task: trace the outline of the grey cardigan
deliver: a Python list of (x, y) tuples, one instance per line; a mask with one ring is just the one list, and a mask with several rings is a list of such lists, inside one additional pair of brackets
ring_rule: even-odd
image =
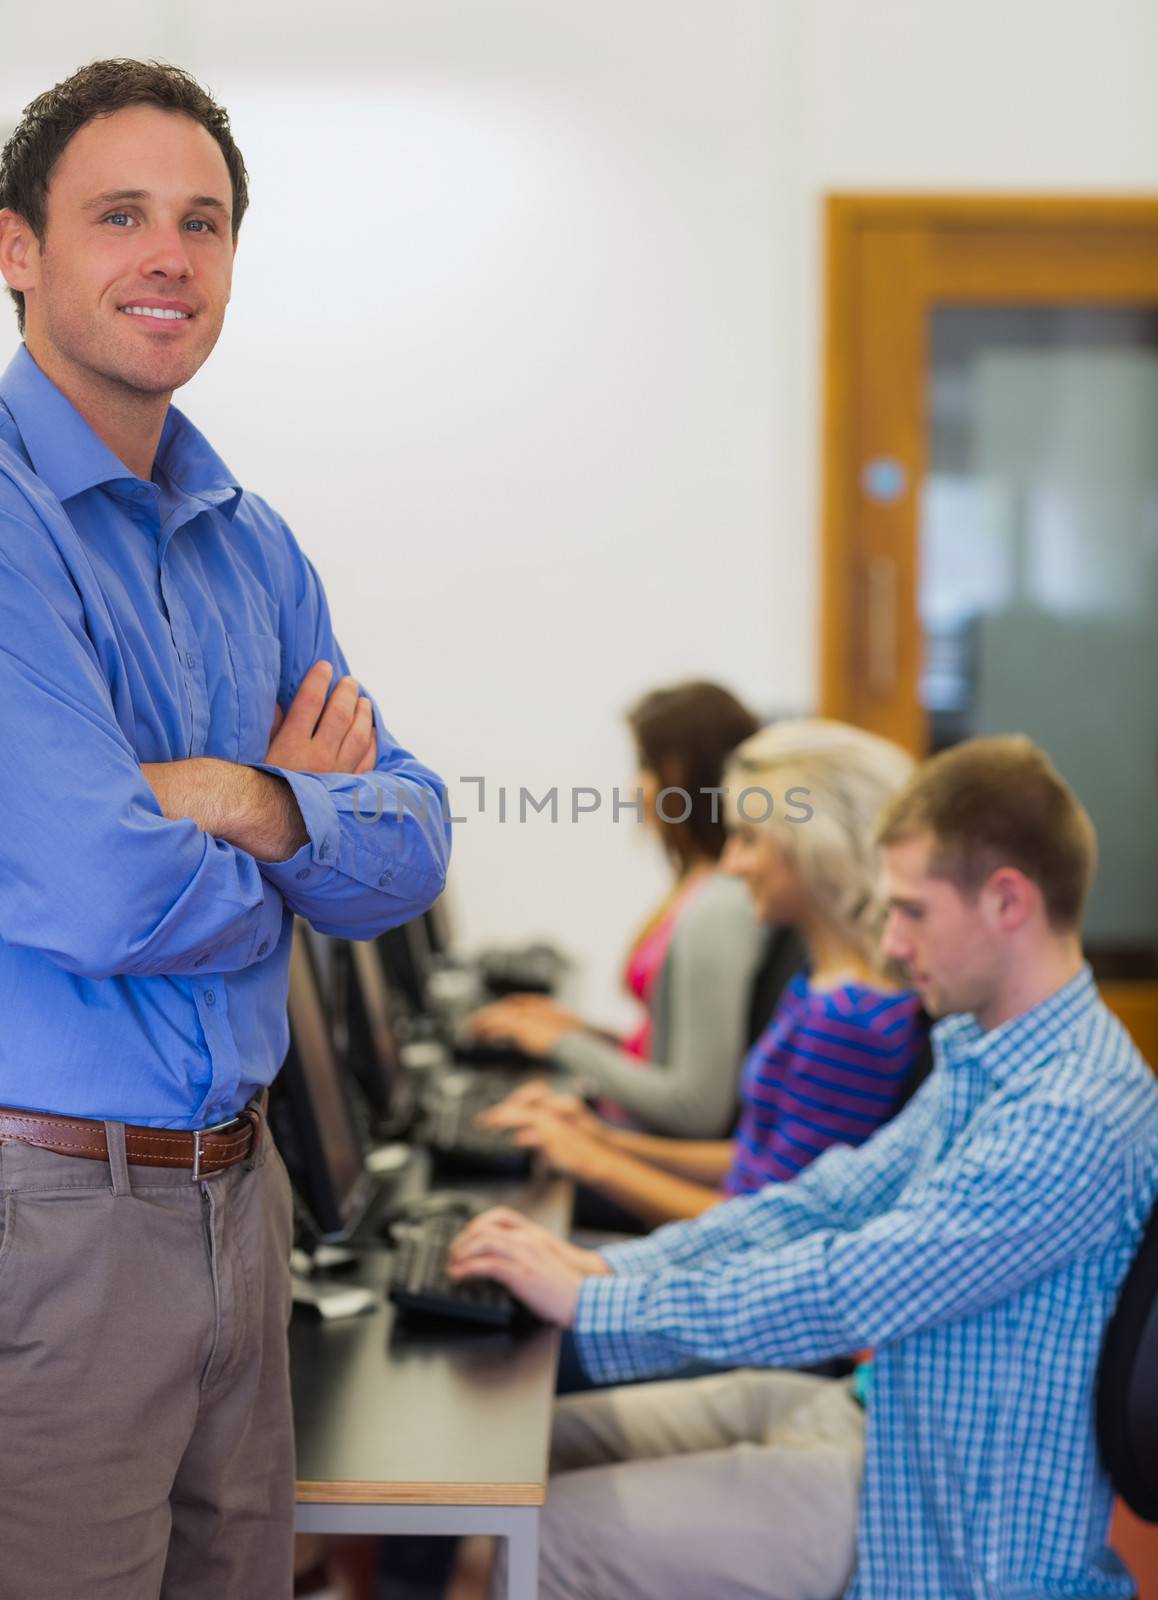
[(738, 1075), (747, 1043), (747, 1022), (753, 977), (767, 936), (754, 914), (747, 891), (739, 881), (717, 871), (698, 890), (677, 923), (659, 976), (653, 1008), (652, 1061), (636, 1060), (605, 1039), (577, 1030), (562, 1036), (551, 1059), (620, 1103), (644, 1128), (657, 1133), (699, 1139), (722, 1138), (730, 1132), (735, 1119)]

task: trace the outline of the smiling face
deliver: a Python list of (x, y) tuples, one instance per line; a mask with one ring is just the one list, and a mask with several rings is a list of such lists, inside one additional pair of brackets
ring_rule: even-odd
[(739, 821), (729, 835), (721, 862), (723, 869), (741, 879), (747, 887), (758, 917), (765, 923), (792, 926), (800, 925), (807, 911), (807, 900), (800, 877), (772, 827)]
[(69, 142), (53, 170), (47, 197), (46, 223), (39, 251), (33, 238), (17, 267), (15, 287), (25, 291), (28, 350), (49, 375), (115, 385), (146, 395), (167, 395), (195, 375), (217, 342), (230, 294), (234, 249), (230, 225), (232, 198), (228, 169), (219, 146), (206, 128), (186, 115), (137, 104), (87, 123)]

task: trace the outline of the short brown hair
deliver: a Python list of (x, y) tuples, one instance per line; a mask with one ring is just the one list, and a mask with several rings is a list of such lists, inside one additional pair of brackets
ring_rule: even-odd
[[(722, 787), (725, 762), (732, 751), (759, 728), (760, 720), (727, 689), (708, 681), (691, 681), (649, 692), (628, 711), (627, 719), (635, 739), (640, 763), (665, 785), (684, 790), (691, 808), (685, 820), (665, 822), (662, 836), (670, 856), (684, 868), (698, 855), (717, 861), (727, 840), (721, 795), (709, 792)], [(687, 806), (671, 807), (673, 813)]]
[[(247, 172), (241, 155), (233, 139), (228, 115), (186, 71), (166, 63), (114, 58), (91, 62), (31, 102), (0, 154), (0, 208), (10, 208), (22, 217), (42, 244), (45, 232), (49, 184), (54, 167), (72, 137), (90, 121), (132, 105), (144, 104), (187, 115), (207, 129), (221, 148), (232, 184), (232, 234), (235, 242), (248, 202)], [(16, 304), (19, 329), (23, 337), (25, 325), (24, 293), (8, 288)]]
[(877, 844), (887, 846), (928, 830), (934, 841), (932, 873), (952, 883), (963, 895), (974, 897), (994, 871), (1004, 866), (1016, 868), (1040, 888), (1050, 924), (1059, 931), (1077, 929), (1097, 863), (1096, 834), (1088, 814), (1046, 755), (1025, 736), (973, 738), (926, 761), (883, 813), (877, 828)]

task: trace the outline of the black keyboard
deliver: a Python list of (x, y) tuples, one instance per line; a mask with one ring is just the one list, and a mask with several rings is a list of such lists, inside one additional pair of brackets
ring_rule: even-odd
[(472, 1076), (464, 1081), (461, 1077), (445, 1080), (424, 1103), (422, 1116), (414, 1132), (414, 1139), (428, 1148), (438, 1171), (491, 1173), (519, 1178), (529, 1176), (531, 1169), (531, 1152), (517, 1145), (511, 1132), (476, 1128), (474, 1124), (478, 1114), (504, 1099), (510, 1087)]
[(399, 1225), (394, 1234), (395, 1243), (388, 1297), (400, 1311), (443, 1317), (509, 1329), (522, 1314), (522, 1308), (503, 1286), (490, 1279), (451, 1280), (447, 1275), (447, 1260), (451, 1243), (464, 1224), (463, 1214), (453, 1212)]
[(528, 1072), (541, 1077), (546, 1069), (543, 1060), (525, 1053), (509, 1042), (479, 1038), (465, 1032), (455, 1035), (451, 1043), (453, 1060), (456, 1067), (467, 1067), (489, 1070)]

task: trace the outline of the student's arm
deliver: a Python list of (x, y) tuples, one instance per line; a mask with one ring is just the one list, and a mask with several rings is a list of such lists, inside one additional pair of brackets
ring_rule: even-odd
[(606, 1126), (602, 1136), (610, 1148), (696, 1184), (717, 1187), (730, 1169), (733, 1153), (732, 1140), (706, 1140), (672, 1139)]
[[(392, 739), (372, 697), (376, 748), (369, 772), (301, 772), (266, 761), (255, 766), (282, 779), (294, 793), (309, 839), (289, 859), (260, 861), (262, 874), (283, 896), (287, 905), (321, 932), (347, 938), (369, 938), (422, 912), (437, 898), (443, 887), (451, 849), (443, 782)], [(332, 629), (327, 601), (317, 574), (280, 518), (276, 518), (288, 562), (282, 609), (283, 674), (281, 704), (286, 709), (315, 661), (332, 663), (336, 682), (349, 671)]]
[(558, 1118), (544, 1116), (529, 1122), (516, 1136), (516, 1142), (526, 1148), (540, 1150), (554, 1170), (570, 1176), (624, 1207), (650, 1226), (699, 1215), (721, 1201), (717, 1189), (662, 1170)]
[(633, 1214), (650, 1227), (684, 1219), (696, 1218), (721, 1202), (719, 1190), (713, 1185), (696, 1182), (671, 1172), (667, 1172), (631, 1156), (615, 1153), (612, 1162), (597, 1168), (587, 1180), (588, 1185)]
[(198, 829), (194, 822), (167, 820), (117, 717), (105, 672), (86, 629), (83, 602), (46, 530), (8, 510), (0, 514), (0, 699), (5, 737), (0, 779), (0, 939), (40, 951), (66, 970), (82, 977), (187, 975), (240, 970), (264, 957), (281, 936), (284, 906), (279, 887), (265, 879), (251, 855)]
[(1121, 1223), (1125, 1158), (1110, 1129), (1084, 1107), (1038, 1102), (1007, 1107), (882, 1214), (847, 1232), (821, 1228), (782, 1246), (704, 1262), (695, 1270), (676, 1268), (652, 1277), (593, 1277), (580, 1288), (574, 1326), (584, 1370), (600, 1382), (616, 1382), (662, 1372), (696, 1356), (737, 1365), (806, 1365), (870, 1346), (883, 1346), (928, 1329), (978, 1314), (1073, 1262), (1105, 1248)]
[(774, 1250), (821, 1230), (839, 1231), (857, 1227), (886, 1210), (903, 1188), (933, 1128), (940, 1081), (935, 1073), (902, 1112), (858, 1149), (834, 1145), (788, 1182), (769, 1184), (758, 1192), (719, 1204), (695, 1220), (663, 1227), (645, 1239), (609, 1246), (602, 1253), (617, 1275), (653, 1275), (676, 1269), (694, 1269), (715, 1259), (756, 1250)]
[(763, 936), (738, 882), (722, 878), (704, 885), (675, 928), (660, 983), (668, 1008), (669, 1049), (663, 1062), (642, 1062), (594, 1036), (576, 1031), (563, 1037), (552, 1051), (552, 1059), (625, 1107), (634, 1116), (655, 1132), (684, 1138), (726, 1133), (734, 1120), (738, 1069), (744, 1052), (750, 988)]
[(727, 1140), (694, 1141), (664, 1138), (612, 1126), (593, 1113), (576, 1094), (553, 1091), (549, 1085), (536, 1081), (519, 1086), (505, 1100), (481, 1113), (477, 1120), (480, 1127), (522, 1133), (544, 1125), (563, 1124), (563, 1129), (556, 1129), (556, 1145), (561, 1147), (564, 1128), (577, 1136), (573, 1142), (575, 1149), (593, 1143), (607, 1152), (641, 1161), (696, 1184), (717, 1185), (728, 1170), (732, 1155), (732, 1142)]

